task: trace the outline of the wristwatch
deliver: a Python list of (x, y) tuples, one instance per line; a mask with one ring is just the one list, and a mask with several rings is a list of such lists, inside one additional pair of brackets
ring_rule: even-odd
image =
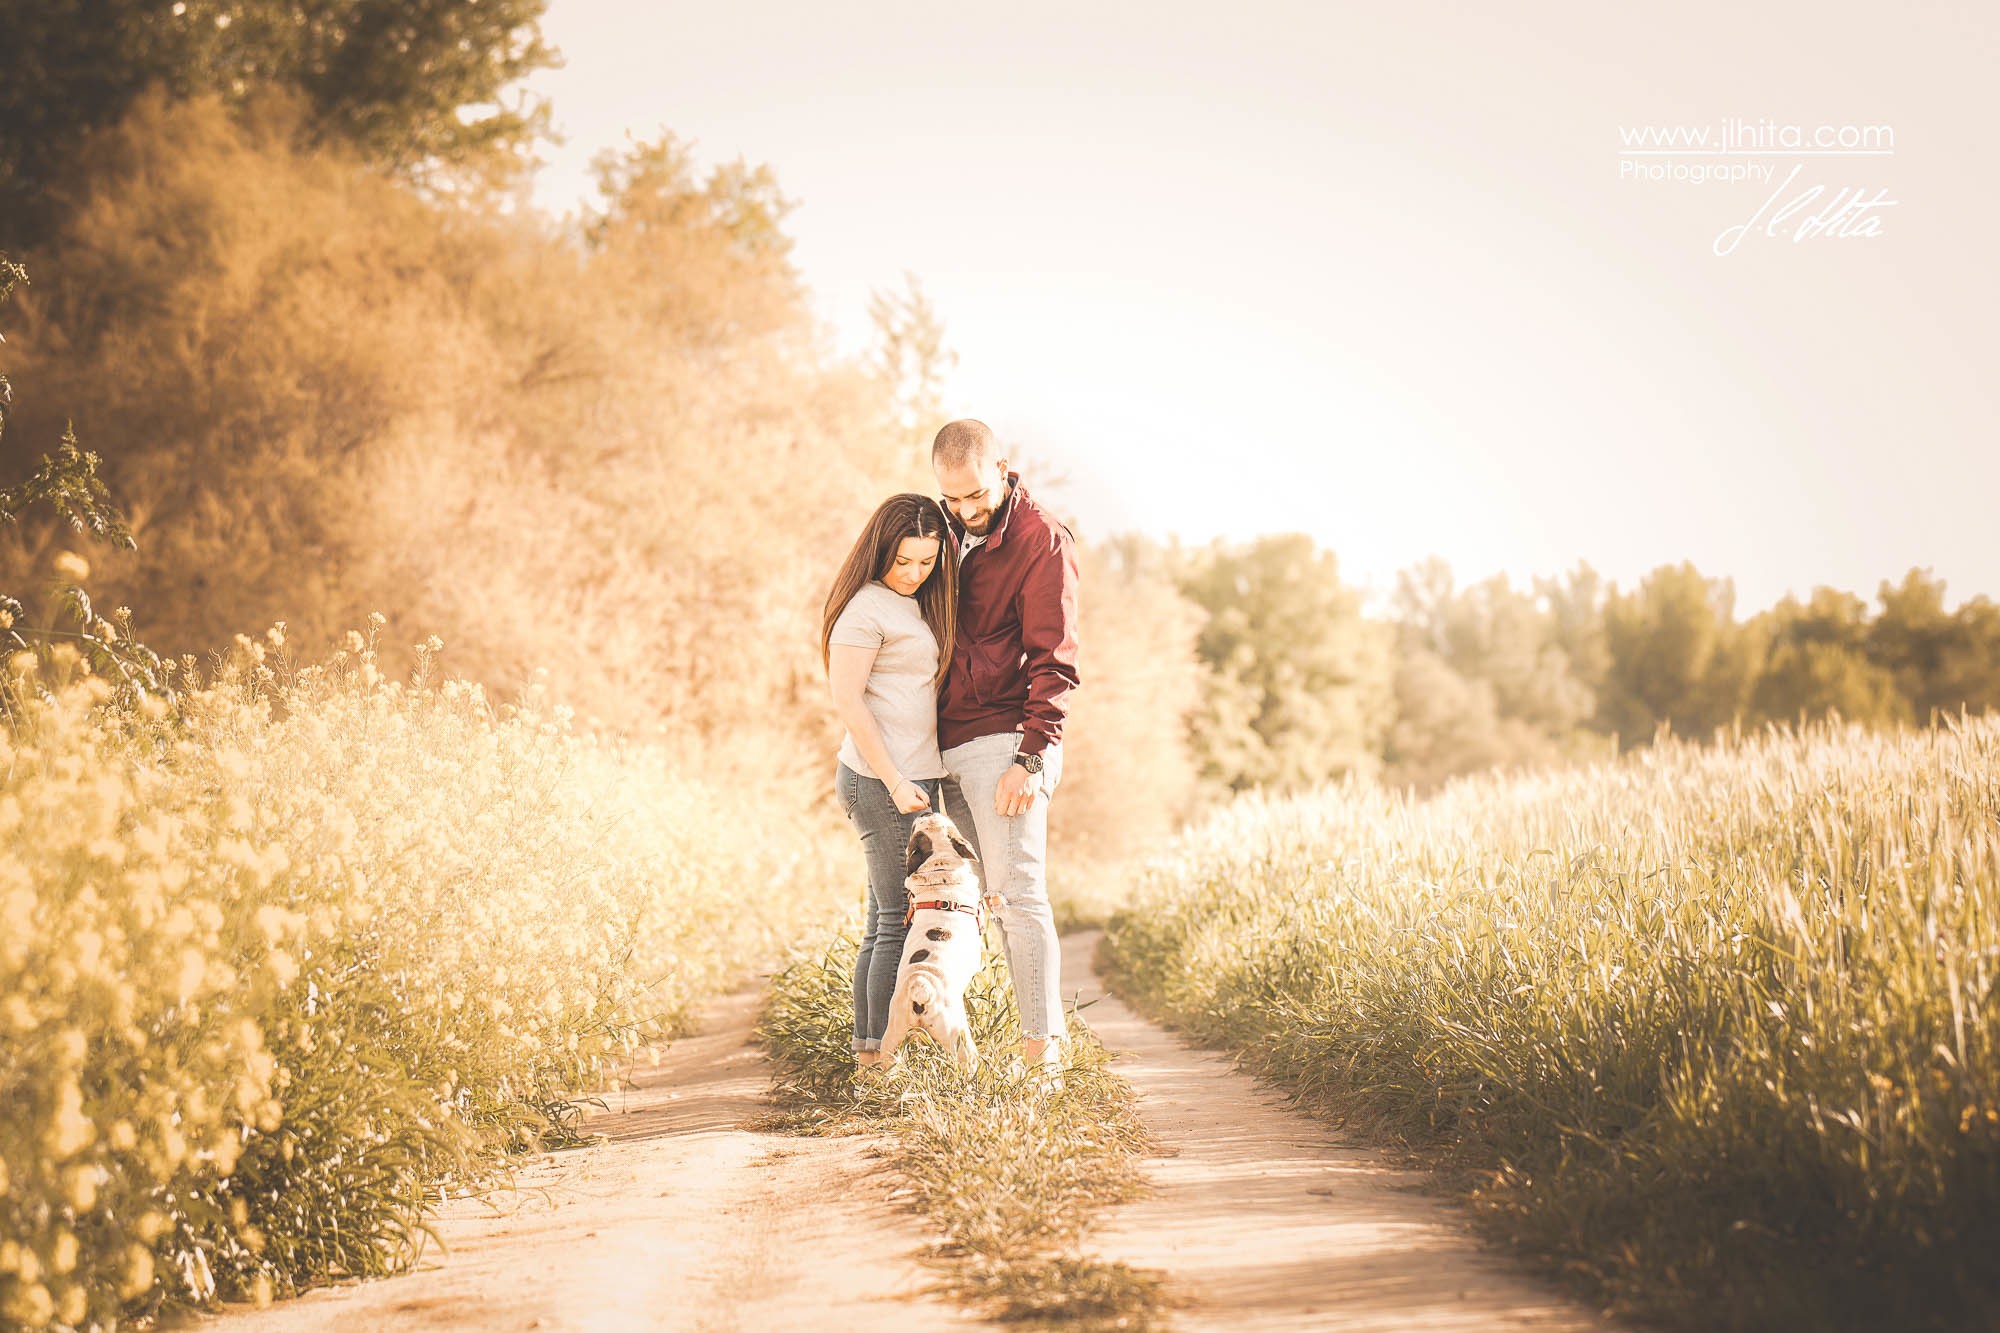
[(1013, 762), (1023, 767), (1031, 774), (1040, 774), (1044, 767), (1044, 756), (1039, 753), (1016, 753)]

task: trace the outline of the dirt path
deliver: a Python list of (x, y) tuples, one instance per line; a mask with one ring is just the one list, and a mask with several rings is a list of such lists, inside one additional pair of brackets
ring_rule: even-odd
[(1339, 1138), (1328, 1126), (1287, 1108), (1283, 1096), (1234, 1068), (1226, 1056), (1190, 1048), (1107, 993), (1091, 967), (1098, 936), (1093, 931), (1063, 939), (1063, 993), (1091, 1006), (1082, 1015), (1109, 1049), (1126, 1052), (1113, 1066), (1138, 1090), (1140, 1111), (1167, 1154), (1145, 1163), (1157, 1188), (1150, 1197), (1110, 1212), (1086, 1242), (1097, 1255), (1167, 1272), (1193, 1304), (1173, 1321), (1178, 1330), (1599, 1330), (1611, 1327), (1522, 1276), (1480, 1246), (1450, 1203), (1417, 1192), (1425, 1180)]
[(725, 1333), (799, 1329), (875, 1333), (984, 1325), (919, 1293), (931, 1280), (914, 1258), (928, 1237), (918, 1220), (885, 1201), (893, 1183), (869, 1161), (863, 1138), (808, 1139), (743, 1128), (766, 1113), (767, 1064), (748, 1040), (762, 988), (726, 997), (705, 1012), (701, 1034), (672, 1044), (659, 1067), (636, 1072), (637, 1088), (611, 1094), (586, 1127), (611, 1136), (603, 1146), (542, 1156), (521, 1171), (517, 1190), (484, 1202), (454, 1203), (437, 1222), (450, 1255), (430, 1251), (412, 1275), (315, 1291), (263, 1311), (240, 1309), (203, 1322), (220, 1333), (304, 1333), (308, 1330), (580, 1330), (667, 1329)]
[[(701, 1035), (679, 1041), (587, 1123), (607, 1144), (534, 1159), (508, 1194), (450, 1205), (436, 1223), (450, 1253), (429, 1252), (416, 1273), (320, 1290), (263, 1311), (241, 1308), (201, 1322), (221, 1333), (381, 1330), (800, 1330), (869, 1333), (984, 1326), (965, 1313), (920, 1294), (931, 1280), (915, 1259), (928, 1237), (917, 1219), (887, 1202), (894, 1183), (870, 1161), (865, 1139), (803, 1139), (744, 1128), (766, 1113), (767, 1064), (748, 1040), (761, 992), (753, 987), (720, 1000), (705, 1015)], [(1084, 1015), (1140, 1094), (1140, 1108), (1166, 1152), (1146, 1165), (1158, 1188), (1146, 1199), (1115, 1210), (1090, 1235), (1094, 1253), (1167, 1272), (1192, 1303), (1173, 1320), (1176, 1329), (1453, 1330), (1597, 1330), (1608, 1327), (1519, 1275), (1477, 1245), (1450, 1204), (1417, 1192), (1424, 1180), (1340, 1139), (1215, 1053), (1193, 1050), (1108, 995), (1090, 969), (1096, 934), (1064, 939), (1064, 990), (1091, 1005)]]

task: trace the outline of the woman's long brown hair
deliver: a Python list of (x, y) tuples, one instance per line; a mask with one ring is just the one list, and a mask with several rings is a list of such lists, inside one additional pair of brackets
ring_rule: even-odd
[(834, 624), (853, 596), (869, 581), (882, 578), (891, 569), (901, 541), (908, 538), (933, 538), (939, 543), (938, 561), (915, 595), (922, 616), (937, 642), (939, 655), (935, 683), (941, 684), (951, 659), (956, 631), (957, 576), (958, 552), (941, 507), (927, 496), (904, 492), (886, 499), (875, 511), (838, 572), (825, 605), (820, 643), (823, 667), (830, 666), (830, 637)]

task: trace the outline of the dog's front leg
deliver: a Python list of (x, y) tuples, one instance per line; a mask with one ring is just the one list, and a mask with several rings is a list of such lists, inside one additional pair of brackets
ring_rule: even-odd
[(957, 1060), (968, 1073), (976, 1073), (979, 1067), (980, 1057), (970, 1029), (969, 1018), (961, 1003), (953, 1017), (952, 1046)]

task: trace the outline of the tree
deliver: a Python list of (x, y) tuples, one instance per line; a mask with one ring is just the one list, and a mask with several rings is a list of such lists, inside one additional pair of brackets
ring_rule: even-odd
[(1925, 570), (1911, 569), (1899, 586), (1883, 581), (1878, 594), (1883, 608), (1867, 631), (1866, 648), (1870, 659), (1892, 673), (1901, 694), (1909, 701), (1913, 718), (1920, 721), (1964, 708), (1975, 713), (2000, 707), (2000, 608), (1984, 597), (1971, 598), (1954, 614), (1944, 610), (1945, 583)]
[(1756, 629), (1737, 625), (1733, 615), (1734, 589), (1730, 579), (1708, 580), (1690, 563), (1656, 568), (1629, 594), (1613, 588), (1604, 607), (1608, 663), (1600, 718), (1626, 748), (1647, 743), (1662, 722), (1683, 737), (1701, 739), (1742, 715), (1762, 652)]
[[(46, 612), (37, 625), (16, 593), (0, 587), (0, 653), (40, 652), (53, 643), (70, 643), (92, 668), (132, 692), (171, 695), (164, 662), (134, 637), (130, 608), (120, 608), (110, 619), (98, 614), (82, 582), (90, 570), (82, 558), (66, 551), (55, 562)], [(107, 488), (97, 476), (98, 456), (80, 449), (72, 428), (66, 424), (56, 456), (42, 455), (41, 465), (21, 483), (0, 488), (0, 526), (13, 529), (29, 506), (41, 503), (54, 510), (72, 531), (132, 550), (136, 543), (129, 529), (111, 503)], [(0, 250), (0, 307), (28, 280), (26, 270)], [(0, 433), (4, 433), (13, 399), (11, 383), (0, 368)], [(56, 612), (64, 613), (74, 628), (62, 628)], [(12, 697), (0, 689), (0, 706)]]
[(1534, 591), (1549, 613), (1551, 641), (1562, 651), (1573, 679), (1600, 700), (1611, 661), (1606, 636), (1604, 607), (1609, 589), (1602, 578), (1588, 563), (1580, 562), (1560, 578), (1535, 578)]
[(1215, 684), (1193, 727), (1205, 776), (1232, 788), (1306, 785), (1351, 772), (1372, 773), (1378, 768), (1381, 742), (1391, 718), (1391, 636), (1387, 627), (1362, 618), (1359, 593), (1340, 582), (1336, 558), (1300, 533), (1261, 537), (1245, 546), (1215, 545), (1195, 556), (1182, 578), (1182, 590), (1208, 614), (1196, 647)]
[(1468, 680), (1431, 649), (1418, 646), (1399, 651), (1394, 676), (1396, 715), (1385, 741), (1384, 756), (1388, 782), (1427, 791), (1451, 777), (1499, 765), (1511, 758), (1490, 682)]
[(1555, 610), (1499, 575), (1459, 591), (1446, 563), (1434, 557), (1400, 573), (1393, 603), (1398, 647), (1395, 677), (1396, 719), (1387, 736), (1383, 755), (1391, 782), (1427, 789), (1455, 775), (1503, 764), (1540, 764), (1589, 753), (1596, 743), (1581, 730), (1596, 708), (1594, 692), (1575, 677), (1559, 637), (1564, 628)]
[(1065, 727), (1065, 773), (1060, 794), (1051, 806), (1052, 835), (1062, 840), (1065, 861), (1078, 857), (1098, 872), (1162, 845), (1194, 800), (1198, 775), (1186, 723), (1198, 703), (1205, 675), (1194, 649), (1202, 614), (1178, 592), (1167, 552), (1145, 538), (1125, 534), (1101, 543), (1079, 543), (1083, 683)]
[(1820, 586), (1804, 604), (1789, 595), (1759, 618), (1767, 653), (1751, 693), (1750, 717), (1758, 722), (1817, 718), (1834, 711), (1847, 721), (1889, 726), (1909, 719), (1910, 708), (1890, 670), (1868, 659), (1867, 646), (1869, 631), (1867, 606), (1859, 596)]
[(604, 271), (619, 271), (635, 298), (649, 306), (691, 356), (702, 356), (736, 342), (800, 324), (805, 290), (790, 260), (791, 242), (781, 225), (795, 204), (783, 195), (768, 165), (722, 164), (703, 177), (697, 170), (690, 145), (668, 131), (651, 140), (630, 139), (623, 148), (600, 151), (591, 163), (603, 206), (584, 219), (581, 238), (593, 264)]
[(1591, 715), (1596, 704), (1592, 690), (1574, 677), (1566, 651), (1556, 640), (1557, 625), (1533, 595), (1515, 590), (1503, 574), (1454, 592), (1450, 570), (1435, 558), (1399, 575), (1394, 605), (1401, 646), (1407, 651), (1429, 650), (1461, 676), (1489, 684), (1497, 716), (1514, 719), (1550, 737), (1566, 735)]
[(511, 87), (527, 74), (560, 61), (538, 31), (544, 0), (147, 0), (0, 0), (0, 244), (38, 245), (56, 219), (52, 205), (77, 147), (90, 133), (117, 122), (147, 87), (160, 84), (175, 98), (211, 92), (238, 106), (273, 84), (300, 92), (312, 108), (307, 124), (315, 136), (343, 139), (367, 157), (438, 191), (492, 189), (519, 177), (532, 163), (532, 147), (548, 133), (548, 107)]
[(915, 274), (906, 272), (903, 291), (880, 289), (871, 292), (868, 312), (878, 340), (869, 362), (871, 371), (887, 386), (899, 405), (898, 421), (923, 466), (929, 466), (930, 424), (944, 419), (943, 390), (945, 377), (957, 362), (957, 353), (945, 345), (943, 323)]

